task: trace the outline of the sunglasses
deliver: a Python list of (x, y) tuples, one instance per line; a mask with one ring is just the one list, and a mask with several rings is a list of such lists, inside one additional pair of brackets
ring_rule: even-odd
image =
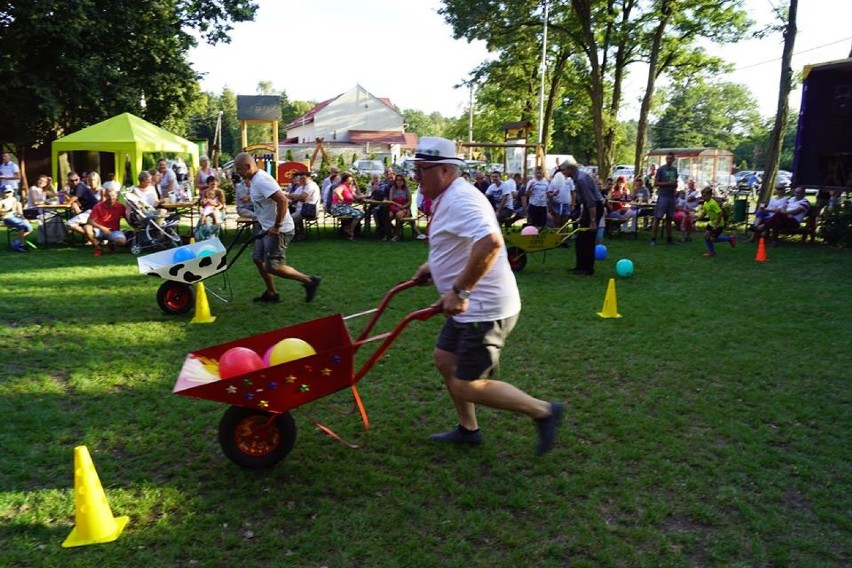
[(416, 167), (411, 170), (414, 175), (420, 175), (425, 171), (441, 166), (443, 164), (436, 164), (426, 167)]

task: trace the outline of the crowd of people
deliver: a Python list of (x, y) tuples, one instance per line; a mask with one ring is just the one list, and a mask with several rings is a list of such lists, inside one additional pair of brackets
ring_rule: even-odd
[[(716, 254), (712, 243), (727, 240), (734, 246), (737, 240), (724, 238), (730, 223), (723, 208), (708, 203), (708, 199), (719, 200), (711, 191), (709, 198), (688, 179), (685, 189), (680, 189), (674, 154), (669, 154), (661, 166), (651, 165), (646, 176), (636, 175), (632, 181), (623, 176), (602, 180), (569, 157), (550, 172), (538, 166), (529, 180), (519, 173), (505, 175), (498, 172), (461, 172), (461, 177), (487, 197), (499, 224), (507, 228), (519, 222), (541, 229), (559, 229), (571, 222), (581, 229), (577, 237), (577, 264), (572, 271), (580, 276), (594, 274), (594, 244), (604, 241), (606, 230), (635, 233), (643, 216), (650, 220), (650, 245), (655, 246), (661, 236), (667, 244), (692, 242), (698, 218), (707, 220), (711, 230), (705, 233), (708, 257)], [(332, 167), (328, 176), (318, 183), (313, 172), (295, 172), (284, 194), (294, 225), (294, 241), (306, 238), (305, 223), (315, 221), (323, 211), (336, 218), (343, 236), (352, 241), (375, 226), (374, 235), (386, 241), (401, 241), (406, 225), (420, 241), (429, 238), (420, 221), (429, 219), (433, 205), (418, 186), (414, 192), (406, 176), (388, 167), (383, 176), (375, 175), (362, 188), (353, 173)], [(6, 190), (0, 205), (5, 225), (18, 233), (11, 248), (22, 253), (31, 247), (26, 238), (33, 232), (32, 219), (51, 219), (53, 229), (59, 220), (56, 214), (40, 209), (40, 205), (63, 203), (71, 212), (61, 231), (76, 233), (95, 246), (95, 255), (103, 254), (98, 243), (106, 243), (111, 250), (119, 242), (90, 219), (96, 204), (108, 201), (110, 189), (121, 190), (113, 174), (107, 174), (103, 183), (98, 172), (69, 172), (65, 185), (57, 189), (49, 176), (40, 176), (27, 193), (24, 205), (19, 200), (20, 171), (7, 152), (0, 161), (0, 184)], [(167, 215), (163, 204), (198, 203), (200, 220), (193, 233), (198, 240), (218, 235), (225, 220), (226, 198), (221, 185), (223, 173), (212, 167), (207, 156), (200, 157), (200, 166), (190, 182), (188, 172), (161, 158), (155, 168), (141, 172), (136, 183), (124, 193), (132, 197), (127, 208), (141, 209), (141, 216), (161, 222)], [(787, 197), (780, 187), (775, 197), (758, 208), (752, 228), (752, 239), (765, 233), (776, 241), (779, 233), (794, 231), (811, 207), (805, 198)], [(250, 180), (234, 173), (235, 209), (240, 219), (256, 219)]]

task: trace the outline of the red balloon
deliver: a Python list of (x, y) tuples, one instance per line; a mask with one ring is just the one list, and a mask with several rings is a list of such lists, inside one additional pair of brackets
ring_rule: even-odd
[(220, 378), (225, 379), (245, 374), (263, 368), (264, 366), (262, 359), (256, 352), (251, 349), (243, 347), (234, 347), (223, 353), (219, 360), (219, 372)]

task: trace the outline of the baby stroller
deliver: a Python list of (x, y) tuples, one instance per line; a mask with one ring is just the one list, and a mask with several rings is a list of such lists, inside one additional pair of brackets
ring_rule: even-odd
[(198, 224), (195, 229), (195, 234), (194, 234), (196, 241), (203, 241), (214, 237), (218, 238), (221, 230), (221, 224), (216, 222), (216, 217), (212, 214), (203, 212), (202, 210)]
[(134, 234), (127, 239), (132, 254), (137, 255), (146, 249), (165, 248), (171, 248), (181, 244), (181, 238), (178, 233), (180, 213), (174, 213), (162, 219), (157, 210), (146, 203), (135, 194), (128, 192), (124, 194), (127, 221), (133, 228)]

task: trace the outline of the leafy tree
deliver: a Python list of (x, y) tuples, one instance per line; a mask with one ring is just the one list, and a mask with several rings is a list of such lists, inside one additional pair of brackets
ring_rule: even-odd
[(429, 116), (423, 111), (411, 109), (407, 109), (402, 112), (406, 125), (406, 132), (410, 132), (415, 133), (419, 136), (438, 136), (442, 134), (444, 129), (443, 118), (439, 113), (433, 113)]
[(0, 98), (7, 109), (16, 109), (0, 122), (0, 139), (23, 147), (45, 143), (57, 137), (123, 112), (132, 112), (178, 133), (185, 133), (185, 118), (199, 95), (197, 76), (186, 57), (188, 50), (198, 42), (191, 32), (196, 31), (209, 43), (227, 42), (232, 23), (252, 20), (257, 7), (249, 0), (141, 0), (132, 3), (119, 0), (6, 0), (0, 2), (0, 45), (4, 46), (0, 60)]
[(692, 80), (685, 80), (673, 86), (668, 92), (668, 102), (653, 128), (654, 139), (657, 147), (716, 147), (731, 149), (737, 147), (740, 139), (757, 129), (761, 123), (756, 103), (747, 88), (738, 84), (724, 82), (714, 84), (705, 82), (703, 78), (699, 77)]
[(634, 164), (637, 171), (641, 171), (646, 150), (647, 127), (649, 115), (653, 107), (656, 81), (664, 72), (674, 77), (686, 77), (698, 74), (710, 74), (726, 65), (718, 58), (707, 56), (703, 47), (695, 45), (697, 39), (707, 39), (716, 43), (727, 43), (737, 41), (743, 37), (750, 23), (740, 5), (740, 0), (654, 0), (652, 13), (656, 15), (650, 18), (646, 28), (643, 45), (647, 46), (648, 76), (640, 110), (635, 149)]
[[(514, 0), (507, 2), (496, 0), (445, 0), (444, 7), (439, 11), (453, 28), (455, 38), (484, 40), (490, 52), (497, 54), (497, 60), (484, 63), (474, 70), (468, 85), (488, 85), (491, 89), (480, 87), (476, 94), (478, 109), (475, 122), (481, 121), (482, 105), (493, 105), (507, 117), (503, 122), (525, 120), (538, 123), (538, 100), (540, 79), (541, 36), (543, 29), (542, 3), (537, 0)], [(570, 78), (567, 74), (567, 65), (572, 49), (563, 42), (555, 41), (549, 44), (547, 73), (544, 79), (547, 85), (543, 122), (543, 141), (546, 147), (550, 136), (551, 120), (564, 84)], [(474, 136), (479, 141), (501, 140), (499, 128), (490, 128), (487, 137)], [(458, 119), (452, 130), (460, 130), (464, 117)]]

